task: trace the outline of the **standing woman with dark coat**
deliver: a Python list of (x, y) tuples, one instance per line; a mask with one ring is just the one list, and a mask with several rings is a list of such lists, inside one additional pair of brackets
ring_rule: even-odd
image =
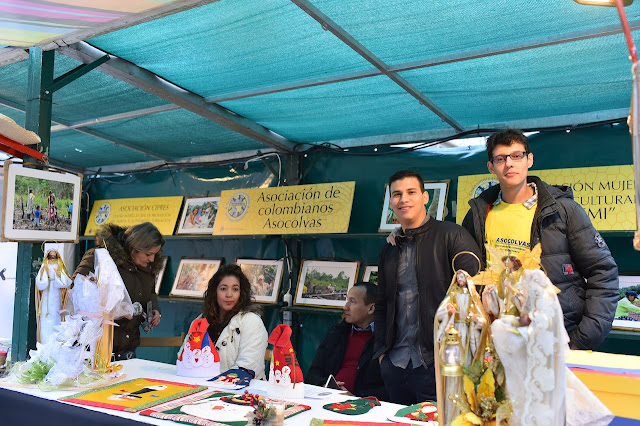
[[(155, 292), (155, 276), (162, 266), (162, 257), (161, 250), (165, 242), (159, 230), (152, 223), (146, 222), (128, 228), (111, 224), (107, 224), (100, 228), (96, 235), (96, 247), (106, 248), (114, 261), (123, 280), (132, 302), (139, 302), (144, 312), (146, 312), (148, 302), (152, 301), (153, 317), (150, 321), (151, 325), (155, 326), (159, 324), (161, 316)], [(136, 358), (135, 349), (140, 345), (140, 329), (143, 319), (141, 315), (136, 315), (129, 319), (123, 318), (115, 321), (118, 325), (114, 330), (113, 352), (116, 360)], [(94, 271), (94, 248), (85, 253), (73, 276), (80, 274), (85, 276)]]

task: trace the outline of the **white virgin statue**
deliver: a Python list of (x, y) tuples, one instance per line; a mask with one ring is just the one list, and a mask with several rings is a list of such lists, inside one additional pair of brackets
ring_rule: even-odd
[(37, 342), (45, 343), (54, 332), (54, 327), (61, 323), (61, 311), (65, 309), (67, 290), (72, 281), (60, 255), (56, 250), (49, 250), (46, 254), (40, 269), (35, 279), (36, 287), (36, 297)]
[(608, 425), (613, 418), (610, 412), (565, 365), (565, 354), (569, 347), (569, 338), (564, 328), (563, 315), (556, 293), (556, 289), (541, 270), (525, 270), (516, 288), (522, 302), (519, 317), (507, 314), (494, 321), (491, 327), (494, 345), (506, 373), (506, 387), (512, 403), (513, 411), (511, 424), (515, 426), (576, 426), (580, 425), (601, 426)]

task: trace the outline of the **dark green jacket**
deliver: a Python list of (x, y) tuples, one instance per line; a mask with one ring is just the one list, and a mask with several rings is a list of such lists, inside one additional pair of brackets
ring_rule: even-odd
[[(161, 252), (156, 255), (153, 263), (147, 268), (139, 268), (130, 260), (130, 256), (124, 251), (123, 232), (127, 229), (116, 225), (109, 224), (101, 227), (96, 236), (97, 247), (106, 247), (114, 261), (123, 280), (132, 302), (139, 302), (146, 311), (148, 301), (152, 301), (153, 309), (160, 311), (155, 290), (155, 276), (162, 266), (162, 257)], [(113, 353), (135, 350), (140, 344), (140, 325), (142, 321), (142, 316), (136, 316), (129, 320), (125, 318), (114, 321), (120, 326), (114, 328), (114, 336)], [(94, 270), (94, 248), (85, 253), (73, 276), (78, 274), (87, 275)]]

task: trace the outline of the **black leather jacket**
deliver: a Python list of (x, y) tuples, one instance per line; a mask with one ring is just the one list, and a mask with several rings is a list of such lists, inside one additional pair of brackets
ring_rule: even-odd
[[(574, 201), (571, 189), (565, 186), (551, 186), (534, 176), (528, 176), (526, 181), (535, 183), (538, 191), (538, 203), (532, 224), (530, 239), (532, 247), (541, 242), (542, 247), (541, 262), (553, 284), (562, 291), (557, 295), (564, 314), (564, 323), (572, 343), (580, 349), (596, 349), (604, 340), (611, 329), (618, 298), (618, 268), (605, 242), (593, 226), (584, 209)], [(485, 237), (485, 224), (489, 208), (497, 198), (500, 188), (496, 185), (468, 202), (471, 207), (462, 224), (475, 238), (482, 247), (483, 262), (487, 262), (484, 245)]]
[[(306, 383), (323, 386), (331, 373), (335, 376), (342, 364), (352, 326), (344, 320), (330, 329), (319, 347), (313, 362), (305, 378)], [(378, 360), (372, 358), (373, 352), (373, 335), (367, 342), (360, 356), (354, 384), (354, 395), (361, 397), (374, 396), (380, 400), (389, 401), (388, 395), (381, 376)]]
[[(418, 333), (418, 341), (423, 362), (427, 365), (433, 364), (433, 337), (434, 319), (437, 308), (445, 296), (453, 278), (452, 261), (456, 254), (465, 251), (470, 251), (480, 256), (479, 248), (469, 233), (460, 226), (452, 222), (440, 221), (431, 218), (413, 232), (416, 243), (416, 264), (418, 288), (418, 310), (419, 314)], [(378, 286), (375, 313), (375, 336), (374, 359), (386, 353), (392, 348), (395, 338), (396, 299), (397, 287), (397, 271), (399, 252), (399, 247), (386, 244), (380, 254), (379, 261)], [(465, 254), (456, 259), (456, 269), (463, 269), (473, 276), (478, 272), (478, 261), (470, 255)]]

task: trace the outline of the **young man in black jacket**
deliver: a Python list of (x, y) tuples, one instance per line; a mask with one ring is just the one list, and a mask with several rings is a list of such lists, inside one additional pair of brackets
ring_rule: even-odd
[(350, 289), (347, 296), (347, 302), (343, 308), (345, 316), (344, 320), (330, 329), (325, 338), (318, 349), (316, 356), (305, 378), (306, 383), (323, 386), (330, 375), (334, 376), (341, 387), (359, 397), (376, 396), (379, 400), (388, 401), (388, 396), (380, 374), (379, 364), (373, 357), (373, 341), (374, 317), (376, 288), (375, 284), (367, 282), (358, 282)]
[(548, 185), (536, 176), (528, 176), (528, 170), (533, 164), (533, 158), (527, 137), (518, 129), (508, 129), (494, 134), (487, 139), (486, 147), (488, 158), (487, 167), (497, 178), (500, 184), (486, 190), (477, 197), (469, 201), (470, 209), (463, 221), (463, 226), (473, 235), (480, 246), (485, 260), (485, 242), (503, 251), (516, 255), (540, 243), (542, 248), (541, 263), (553, 284), (561, 290), (558, 297), (564, 316), (564, 324), (570, 338), (570, 346), (574, 349), (596, 349), (604, 340), (611, 329), (619, 293), (617, 266), (603, 238), (595, 229), (584, 209), (574, 201), (570, 187)]
[[(394, 174), (389, 180), (391, 207), (398, 218), (402, 229), (396, 238), (395, 245), (388, 244), (382, 249), (379, 260), (378, 288), (375, 307), (375, 336), (374, 357), (379, 360), (382, 377), (392, 402), (408, 405), (436, 399), (433, 342), (434, 319), (437, 308), (444, 297), (453, 277), (452, 261), (456, 255), (465, 251), (474, 253), (479, 256), (478, 246), (468, 232), (453, 222), (439, 221), (428, 216), (425, 206), (429, 199), (420, 175), (411, 171), (401, 171)], [(478, 262), (472, 255), (464, 254), (455, 259), (455, 269), (463, 269), (473, 276), (478, 272)]]

